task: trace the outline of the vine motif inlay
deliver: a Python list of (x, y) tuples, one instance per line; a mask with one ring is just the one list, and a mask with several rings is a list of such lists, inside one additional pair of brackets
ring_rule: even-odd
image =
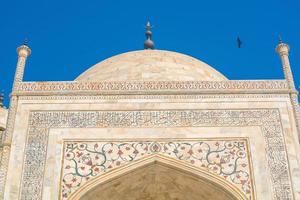
[(190, 163), (190, 164), (204, 169), (223, 178), (241, 190), (248, 199), (253, 199), (252, 194), (253, 192), (247, 152), (247, 140), (241, 140), (228, 141), (220, 140), (202, 140), (193, 141), (185, 140), (183, 141), (138, 141), (116, 142), (82, 142), (70, 141), (65, 143), (62, 186), (61, 194), (61, 198), (65, 200), (75, 191), (86, 182), (101, 174), (126, 163), (140, 159), (146, 155), (157, 154), (161, 154), (183, 161)]
[(269, 172), (272, 178), (271, 179), (273, 191), (273, 198), (279, 200), (289, 200), (293, 198), (287, 158), (284, 142), (279, 111), (276, 109), (259, 109), (255, 110), (164, 110), (142, 111), (60, 111), (30, 112), (29, 126), (25, 151), (25, 158), (21, 194), (21, 198), (25, 200), (36, 200), (41, 199), (43, 184), (43, 176), (47, 150), (49, 128), (104, 128), (108, 127), (112, 128), (117, 127), (133, 128), (152, 127), (194, 127), (209, 126), (213, 127), (218, 126), (260, 126), (265, 140), (265, 148), (267, 159)]

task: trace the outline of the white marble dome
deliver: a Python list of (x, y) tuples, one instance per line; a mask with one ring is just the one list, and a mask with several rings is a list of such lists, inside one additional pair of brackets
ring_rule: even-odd
[(190, 56), (175, 52), (159, 50), (142, 50), (138, 51), (134, 51), (121, 54), (114, 56), (96, 64), (76, 78), (76, 81), (223, 81), (228, 79), (226, 77), (207, 64)]

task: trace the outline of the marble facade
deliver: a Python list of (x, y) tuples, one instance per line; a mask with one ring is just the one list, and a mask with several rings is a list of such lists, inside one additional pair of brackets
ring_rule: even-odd
[[(97, 64), (78, 77), (75, 81), (59, 82), (22, 82), (26, 59), (30, 54), (30, 50), (26, 45), (19, 48), (19, 58), (6, 127), (2, 141), (2, 154), (0, 172), (1, 198), (6, 200), (83, 199), (128, 199), (208, 199), (289, 200), (300, 199), (299, 106), (288, 59), (288, 47), (281, 43), (277, 49), (281, 57), (285, 74), (285, 80), (259, 80), (255, 81), (241, 80), (230, 80), (206, 64), (188, 56), (173, 52), (154, 50), (135, 51), (113, 57)], [(188, 196), (179, 195), (185, 192)], [(128, 181), (129, 176), (132, 182)]]

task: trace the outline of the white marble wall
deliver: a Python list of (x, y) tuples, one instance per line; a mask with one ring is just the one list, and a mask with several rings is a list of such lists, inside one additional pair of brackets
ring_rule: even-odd
[[(158, 96), (150, 99), (145, 96), (125, 96), (117, 98), (107, 96), (86, 98), (72, 98), (72, 96), (67, 96), (60, 98), (50, 97), (21, 97), (18, 104), (18, 110), (16, 118), (10, 157), (9, 167), (5, 189), (5, 199), (10, 200), (21, 199), (22, 171), (24, 168), (24, 158), (25, 146), (29, 125), (29, 113), (35, 111), (93, 111), (104, 110), (108, 111), (125, 110), (185, 110), (190, 109), (211, 110), (216, 109), (239, 110), (274, 109), (278, 109), (280, 113), (280, 120), (282, 125), (288, 160), (292, 187), (293, 199), (300, 199), (300, 170), (299, 166), (300, 158), (300, 151), (293, 113), (288, 96), (284, 95), (257, 96), (245, 95), (240, 95), (235, 97), (215, 95), (215, 98), (195, 95), (191, 96), (187, 96), (182, 95), (176, 97)], [(98, 140), (115, 140), (133, 138), (147, 139), (162, 138), (175, 139), (182, 138), (187, 139), (194, 138), (222, 138), (239, 137), (248, 138), (250, 142), (250, 150), (255, 187), (255, 199), (271, 200), (273, 195), (271, 181), (266, 157), (265, 142), (260, 126), (245, 126), (225, 127), (219, 126), (217, 127), (179, 127), (159, 128), (155, 127), (139, 128), (72, 128), (51, 128), (49, 131), (49, 137), (47, 145), (47, 155), (45, 171), (43, 179), (43, 184), (42, 199), (58, 199), (59, 197), (62, 154), (62, 145), (64, 140), (85, 140), (89, 139)]]
[(0, 107), (0, 127), (5, 128), (6, 126), (7, 116), (8, 112), (7, 109), (3, 108)]

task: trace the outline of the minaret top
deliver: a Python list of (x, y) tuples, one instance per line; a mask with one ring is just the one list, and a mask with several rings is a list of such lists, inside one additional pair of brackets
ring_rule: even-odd
[(284, 43), (280, 35), (279, 36), (279, 43), (276, 48), (276, 52), (280, 55), (288, 55), (290, 49), (288, 44)]
[(31, 50), (28, 45), (28, 39), (25, 39), (23, 45), (22, 45), (17, 48), (17, 52), (19, 57), (26, 57), (30, 56), (31, 52)]
[(154, 42), (152, 40), (152, 34), (151, 30), (153, 26), (151, 25), (149, 21), (148, 21), (145, 28), (146, 28), (146, 34), (145, 32), (146, 38), (146, 39), (144, 43), (144, 49), (154, 49)]

